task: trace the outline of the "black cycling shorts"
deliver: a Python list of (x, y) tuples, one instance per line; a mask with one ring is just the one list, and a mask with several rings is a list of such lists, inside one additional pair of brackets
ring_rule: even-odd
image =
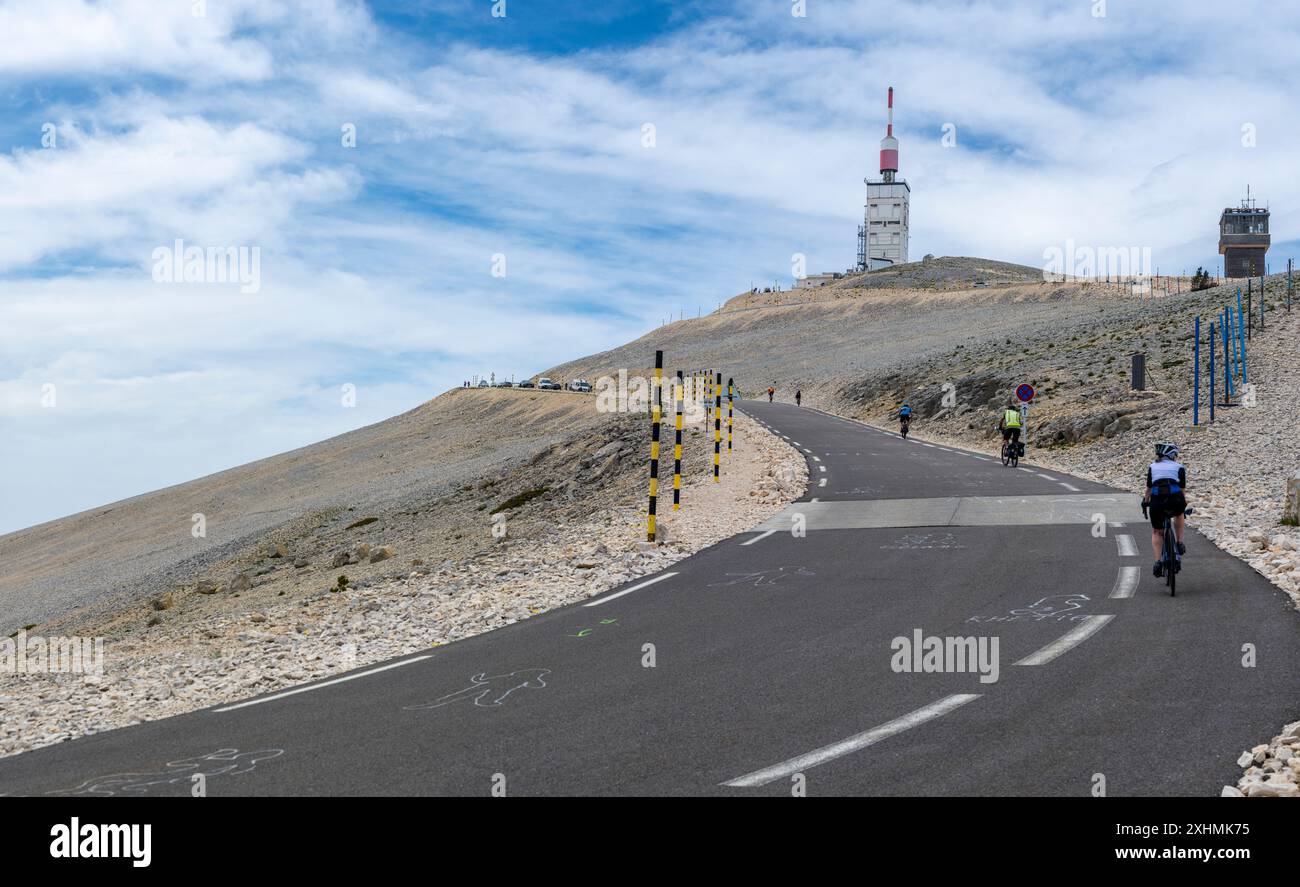
[(1183, 513), (1187, 506), (1185, 495), (1181, 492), (1173, 495), (1153, 495), (1148, 506), (1148, 510), (1152, 528), (1158, 530), (1163, 529), (1165, 516), (1175, 518)]
[(1004, 441), (1009, 441), (1013, 440), (1018, 443), (1021, 431), (1021, 428), (1017, 427), (1008, 427), (1003, 429), (1003, 435)]

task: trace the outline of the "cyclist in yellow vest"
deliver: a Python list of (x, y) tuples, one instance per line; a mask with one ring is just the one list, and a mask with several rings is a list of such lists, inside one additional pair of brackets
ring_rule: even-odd
[(1018, 446), (1022, 428), (1020, 412), (1014, 400), (1009, 400), (1007, 406), (1002, 415), (999, 425), (1004, 441), (1009, 441)]

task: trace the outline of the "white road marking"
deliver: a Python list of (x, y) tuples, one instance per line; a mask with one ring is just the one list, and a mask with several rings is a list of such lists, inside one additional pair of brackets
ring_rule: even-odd
[(816, 457), (815, 455), (812, 457), (815, 462), (819, 462), (822, 460), (818, 457)]
[(1092, 615), (1084, 617), (1076, 626), (1059, 638), (1029, 656), (1014, 663), (1014, 665), (1042, 665), (1051, 661), (1080, 643), (1098, 631), (1115, 617), (1112, 615)]
[(1068, 483), (1063, 482), (1059, 482), (1062, 486), (1069, 490), (1073, 492), (1080, 492), (1080, 489)]
[(972, 457), (981, 461), (991, 461), (990, 459), (985, 457), (972, 454), (971, 453)]
[(1119, 570), (1116, 582), (1109, 598), (1128, 598), (1133, 596), (1139, 581), (1139, 568), (1135, 566), (1122, 566)]
[(819, 502), (819, 498), (815, 497), (811, 499), (812, 504), (813, 503), (815, 503)]
[(936, 448), (933, 444), (925, 443), (922, 445), (928, 448)]
[(227, 712), (258, 704), (264, 703), (364, 677), (431, 658), (431, 655), (422, 655), (342, 677), (285, 691), (261, 698), (219, 708), (212, 710), (216, 712)]
[(597, 606), (672, 577), (678, 575), (676, 572), (669, 572), (623, 590), (599, 599), (588, 602), (582, 605), (585, 607)]
[(821, 487), (825, 487), (827, 483), (827, 478), (823, 478), (819, 480), (818, 486)]
[(823, 465), (819, 465), (818, 467), (820, 472), (825, 472), (827, 468)]
[(741, 544), (743, 546), (749, 546), (771, 535), (777, 531), (774, 530), (768, 530)]
[(1019, 470), (1029, 473), (1035, 473), (1030, 469), (1022, 467), (1018, 467), (1018, 471)]
[(1138, 552), (1134, 537), (1126, 534), (1116, 536), (1118, 548), (1118, 552), (1120, 556), (1136, 556)]
[(1056, 479), (1046, 474), (1040, 472), (1036, 475), (1053, 482), (1056, 482)]
[(980, 694), (954, 694), (880, 726), (808, 753), (734, 779), (722, 784), (732, 787), (751, 787), (760, 786), (867, 747), (948, 713), (975, 699), (980, 698)]

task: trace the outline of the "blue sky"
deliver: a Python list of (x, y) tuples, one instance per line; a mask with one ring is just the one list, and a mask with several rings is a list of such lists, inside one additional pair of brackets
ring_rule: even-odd
[[(493, 0), (363, 3), (350, 0), (207, 0), (196, 17), (189, 2), (0, 2), (0, 344), (0, 417), (6, 466), (0, 533), (296, 447), (401, 412), (476, 373), (520, 376), (637, 337), (672, 312), (706, 310), (754, 283), (790, 282), (793, 253), (804, 253), (811, 273), (852, 264), (865, 175), (873, 174), (888, 85), (894, 85), (903, 174), (913, 186), (912, 251), (1040, 263), (1053, 245), (1149, 246), (1163, 271), (1215, 262), (1215, 220), (1250, 185), (1273, 208), (1275, 268), (1295, 253), (1300, 189), (1294, 163), (1300, 23), (1263, 0), (1241, 0), (1227, 18), (1213, 2), (807, 1), (800, 17), (793, 2), (506, 2), (506, 16), (492, 17)], [(152, 252), (181, 238), (190, 246), (258, 248), (261, 286), (154, 281)], [(1253, 63), (1235, 69), (1224, 56), (1249, 46)], [(956, 146), (941, 143), (944, 124), (955, 126)], [(342, 144), (346, 124), (356, 127), (356, 147)], [(496, 255), (505, 256), (505, 277), (492, 275)]]

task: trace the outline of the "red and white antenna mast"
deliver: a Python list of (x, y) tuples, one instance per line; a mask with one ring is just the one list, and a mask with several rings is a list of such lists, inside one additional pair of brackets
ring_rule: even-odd
[(893, 134), (893, 89), (891, 85), (888, 90), (888, 120), (886, 137), (881, 140), (880, 157), (880, 172), (885, 182), (894, 182), (894, 174), (899, 170), (898, 157), (898, 141)]

